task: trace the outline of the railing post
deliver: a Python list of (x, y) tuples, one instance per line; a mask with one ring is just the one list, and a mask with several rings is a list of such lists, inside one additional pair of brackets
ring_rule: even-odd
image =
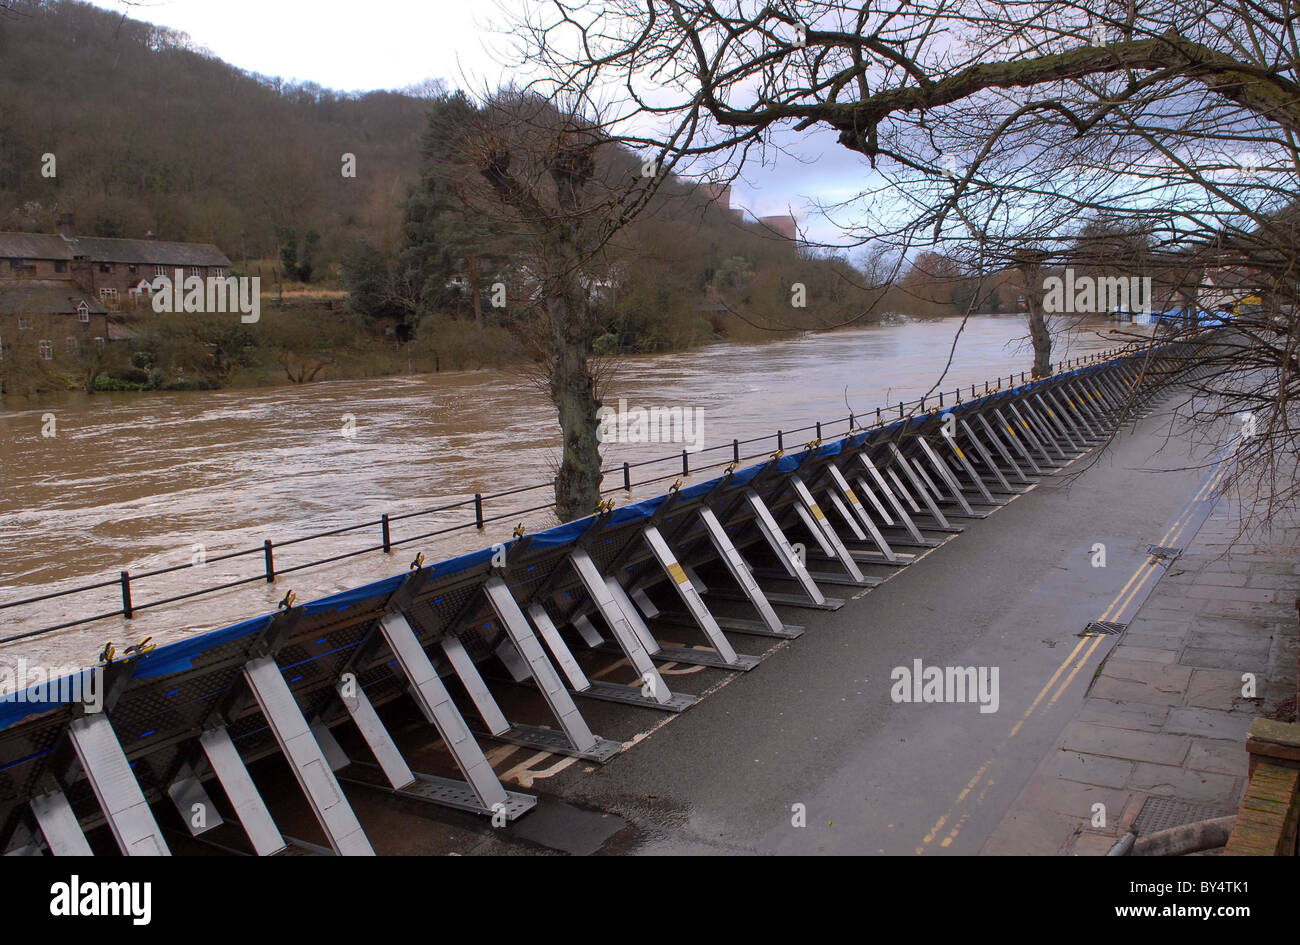
[(122, 603), (122, 610), (124, 618), (128, 619), (132, 619), (133, 615), (133, 610), (131, 597), (130, 580), (129, 571), (124, 570), (120, 572), (120, 579)]
[(484, 521), (482, 499), (481, 493), (475, 493), (474, 499), (476, 527), (481, 531), (484, 527)]
[(782, 452), (784, 448), (783, 441), (783, 431), (778, 430), (777, 436), (778, 442), (778, 450)]
[(389, 516), (385, 513), (381, 517), (382, 545), (382, 549), (385, 554), (391, 554), (391, 544)]
[(271, 540), (267, 538), (264, 542), (265, 575), (267, 583), (274, 583), (275, 579), (275, 575), (273, 555), (273, 544)]
[(850, 433), (855, 429), (856, 425), (855, 415), (851, 411), (849, 418), (849, 429)]
[(739, 464), (740, 458), (739, 442), (738, 439), (733, 438), (733, 461)]
[(631, 489), (630, 472), (630, 467), (629, 463), (625, 461), (623, 464), (623, 476), (624, 490), (630, 493)]
[(689, 476), (689, 470), (688, 451), (684, 448), (682, 451), (682, 470), (683, 476)]
[(816, 431), (816, 439), (820, 441), (822, 438), (822, 425), (820, 421), (817, 421), (815, 425)]

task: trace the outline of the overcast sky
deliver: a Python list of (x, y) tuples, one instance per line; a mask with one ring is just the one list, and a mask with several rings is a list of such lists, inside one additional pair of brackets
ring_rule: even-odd
[[(400, 89), (436, 77), (451, 86), (479, 89), (498, 86), (512, 74), (492, 52), (506, 45), (502, 32), (515, 5), (536, 0), (199, 0), (141, 0), (129, 4), (116, 0), (92, 0), (96, 5), (187, 33), (195, 43), (240, 69), (295, 81), (309, 81), (340, 91)], [(746, 167), (745, 182), (738, 182), (732, 202), (760, 216), (793, 210), (812, 239), (828, 243), (842, 239), (833, 226), (809, 213), (810, 202), (836, 200), (860, 190), (867, 173), (865, 160), (837, 145), (832, 131), (819, 131), (784, 142), (797, 150), (803, 161), (781, 157), (767, 167)]]

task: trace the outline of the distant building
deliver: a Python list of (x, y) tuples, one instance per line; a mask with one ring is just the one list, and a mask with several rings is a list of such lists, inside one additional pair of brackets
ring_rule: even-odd
[(767, 231), (769, 235), (776, 235), (797, 244), (798, 238), (797, 222), (791, 214), (779, 215), (767, 216), (758, 218), (759, 225)]
[(81, 291), (77, 284), (69, 280), (10, 279), (0, 281), (0, 360), (21, 349), (29, 356), (48, 361), (69, 357), (79, 357), (89, 352), (93, 346), (102, 347), (109, 338), (108, 311), (92, 296)]
[(153, 279), (162, 274), (173, 280), (179, 268), (186, 277), (225, 276), (232, 263), (217, 247), (207, 244), (161, 241), (149, 233), (144, 240), (76, 236), (73, 214), (64, 213), (59, 216), (56, 234), (0, 233), (0, 357), (21, 345), (43, 360), (52, 360), (75, 352), (84, 351), (86, 345), (111, 341), (109, 313), (132, 306), (143, 297), (148, 297)]

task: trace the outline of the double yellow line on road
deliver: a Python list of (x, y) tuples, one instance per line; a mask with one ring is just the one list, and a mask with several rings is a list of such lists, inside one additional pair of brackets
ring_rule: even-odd
[[(923, 854), (949, 822), (957, 810), (986, 778), (996, 759), (1006, 746), (1020, 731), (1073, 662), (1074, 666), (1048, 702), (1048, 707), (1056, 703), (1106, 637), (1097, 633), (1088, 647), (1089, 637), (1082, 637), (1070, 653), (1061, 663), (1008, 734), (958, 794), (953, 803), (936, 822), (916, 849), (916, 854)], [(1097, 621), (1107, 621), (1124, 613), (1157, 569), (1153, 566), (1162, 559), (1151, 553), (1139, 566)], [(1159, 545), (1164, 546), (1180, 538), (1201, 501), (1217, 486), (1227, 472), (1227, 466), (1221, 466), (1205, 482), (1180, 513), (1161, 539)], [(968, 810), (939, 844), (943, 848), (950, 847), (971, 814)], [(991, 778), (975, 800), (978, 805), (993, 782)]]

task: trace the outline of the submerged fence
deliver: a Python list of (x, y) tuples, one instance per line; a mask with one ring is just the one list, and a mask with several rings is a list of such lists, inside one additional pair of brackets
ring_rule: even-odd
[[(374, 850), (340, 783), (513, 820), (535, 805), (535, 797), (504, 788), (486, 757), (481, 738), (604, 762), (622, 747), (592, 732), (577, 701), (598, 698), (643, 710), (681, 712), (696, 698), (671, 689), (655, 663), (672, 661), (737, 672), (752, 670), (760, 659), (737, 652), (729, 635), (795, 639), (804, 629), (788, 622), (789, 607), (836, 610), (835, 587), (870, 588), (936, 546), (1106, 440), (1178, 372), (1199, 343), (1186, 342), (1077, 366), (1047, 378), (917, 410), (863, 429), (862, 417), (778, 434), (775, 449), (747, 468), (738, 442), (724, 462), (691, 470), (721, 469), (721, 475), (641, 501), (448, 560), (414, 565), (404, 573), (179, 641), (124, 661), (110, 662), (0, 702), (0, 847), (11, 853), (89, 853), (87, 831), (104, 825), (123, 854), (168, 853), (161, 813), (201, 840), (214, 829), (239, 837), (244, 851), (267, 855), (292, 848), (353, 855)], [(329, 850), (284, 836), (248, 774), (249, 761), (281, 753), (309, 803)], [(412, 770), (377, 709), (408, 699), (442, 739), (457, 778)], [(626, 660), (635, 682), (623, 684), (590, 677), (582, 663), (607, 652)], [(374, 760), (349, 758), (331, 731), (351, 725)], [(498, 700), (499, 676), (512, 681), (511, 720)], [(215, 779), (225, 797), (226, 824), (208, 791)], [(491, 520), (479, 500), (455, 505), (477, 510), (472, 528)], [(815, 434), (795, 452), (783, 449), (786, 436)], [(702, 646), (664, 644), (692, 633)], [(199, 823), (188, 814), (197, 806), (212, 813)]]

